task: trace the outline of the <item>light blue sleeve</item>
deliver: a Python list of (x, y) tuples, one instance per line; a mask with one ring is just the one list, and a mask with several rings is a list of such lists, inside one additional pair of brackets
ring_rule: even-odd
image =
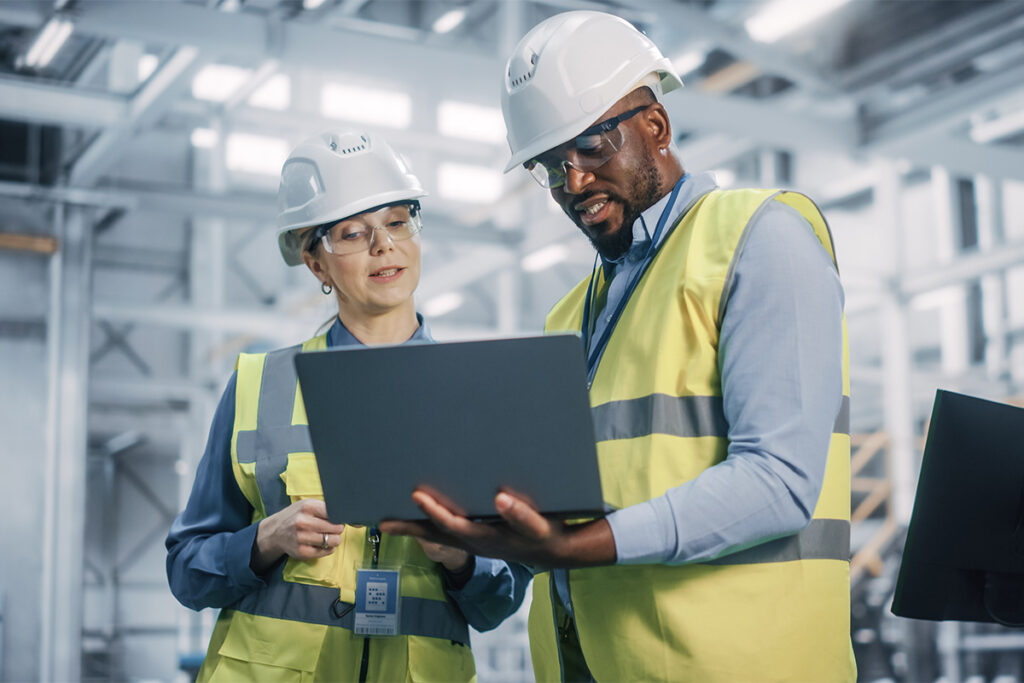
[(802, 530), (811, 519), (823, 482), (830, 437), (842, 398), (842, 289), (834, 266), (803, 217), (790, 207), (774, 201), (751, 224), (748, 240), (739, 257), (720, 333), (719, 361), (729, 441), (727, 459), (660, 497), (609, 514), (619, 564), (684, 563), (705, 561)]
[(234, 418), (236, 376), (232, 375), (215, 412), (204, 454), (198, 466), (194, 484), (186, 507), (173, 523), (165, 543), (168, 553), (166, 567), (171, 591), (182, 604), (193, 609), (228, 606), (249, 592), (266, 584), (250, 567), (250, 559), (258, 525), (252, 522), (252, 507), (238, 486), (232, 468), (230, 449)]
[(476, 630), (481, 632), (493, 629), (518, 610), (523, 601), (526, 589), (532, 577), (532, 573), (527, 567), (513, 562), (477, 556), (473, 574), (462, 588), (457, 590), (446, 589), (446, 593), (457, 605), (469, 624)]

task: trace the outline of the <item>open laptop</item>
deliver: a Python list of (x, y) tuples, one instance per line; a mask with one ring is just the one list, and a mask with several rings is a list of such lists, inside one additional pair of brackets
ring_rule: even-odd
[(602, 515), (604, 510), (581, 343), (575, 335), (555, 335), (494, 340), (335, 349), (297, 354), (295, 361), (329, 516), (334, 523), (371, 524), (384, 519), (425, 519), (409, 496), (420, 486), (457, 512), (474, 519), (498, 519), (493, 500), (499, 489), (523, 496), (544, 514), (565, 517)]

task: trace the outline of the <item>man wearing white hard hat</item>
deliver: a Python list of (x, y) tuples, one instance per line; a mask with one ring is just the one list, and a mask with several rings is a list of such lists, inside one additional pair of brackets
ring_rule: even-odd
[(529, 633), (537, 680), (808, 681), (855, 680), (849, 629), (849, 472), (848, 381), (841, 291), (830, 232), (815, 205), (803, 195), (777, 190), (719, 190), (710, 175), (688, 175), (676, 155), (665, 95), (683, 84), (650, 39), (619, 17), (578, 10), (557, 15), (535, 26), (517, 45), (505, 68), (502, 102), (512, 156), (507, 171), (522, 164), (538, 181), (599, 252), (595, 270), (551, 309), (547, 330), (580, 332), (586, 349), (603, 490), (612, 513), (588, 524), (568, 525), (538, 515), (525, 501), (500, 493), (495, 506), (510, 523), (506, 530), (474, 524), (451, 513), (420, 492), (415, 497), (439, 531), (403, 528), (477, 552), (553, 569), (535, 576)]
[[(327, 132), (297, 145), (283, 166), (279, 191), (278, 244), (286, 264), (307, 266), (339, 310), (328, 330), (299, 345), (269, 353), (242, 353), (218, 407), (188, 505), (175, 522), (167, 539), (167, 569), (172, 592), (185, 606), (222, 608), (198, 679), (205, 681), (475, 681), (475, 667), (469, 647), (468, 625), (482, 631), (493, 628), (519, 607), (531, 574), (525, 567), (471, 555), (462, 549), (383, 534), (378, 530), (329, 522), (293, 361), (296, 352), (343, 346), (432, 342), (412, 299), (420, 275), (420, 199), (426, 194), (416, 176), (384, 140), (367, 132)], [(369, 574), (378, 584), (392, 576), (399, 587), (394, 629), (362, 628), (360, 614)], [(359, 386), (338, 387), (337, 410), (361, 399)], [(402, 428), (404, 416), (395, 412), (395, 427)]]

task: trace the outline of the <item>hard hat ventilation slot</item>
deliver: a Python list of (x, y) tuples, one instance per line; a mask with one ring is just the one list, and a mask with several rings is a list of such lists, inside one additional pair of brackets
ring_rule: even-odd
[(536, 53), (531, 52), (529, 60), (529, 68), (524, 68), (526, 59), (518, 58), (511, 61), (508, 76), (511, 87), (516, 88), (532, 79), (536, 70), (536, 65), (538, 57)]
[[(368, 149), (368, 141), (364, 135), (359, 135), (359, 141), (354, 144), (349, 144), (349, 146), (340, 148), (336, 140), (332, 140), (330, 144), (331, 150), (336, 152), (343, 156), (345, 156), (364, 151)], [(345, 142), (355, 142), (350, 138)]]

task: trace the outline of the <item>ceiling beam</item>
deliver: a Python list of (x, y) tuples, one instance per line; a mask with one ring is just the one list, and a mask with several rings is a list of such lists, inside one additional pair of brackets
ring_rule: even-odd
[(0, 81), (0, 117), (18, 121), (29, 121), (47, 124), (92, 128), (111, 126), (119, 123), (126, 117), (129, 110), (129, 102), (127, 97), (39, 82), (38, 80), (20, 77), (2, 77)]
[(944, 288), (948, 286), (967, 283), (986, 275), (1018, 266), (1024, 261), (1024, 242), (1018, 241), (1006, 244), (981, 252), (970, 254), (966, 253), (958, 255), (954, 261), (945, 264), (933, 265), (925, 269), (906, 274), (899, 279), (899, 289), (901, 294), (907, 298)]
[(828, 119), (773, 102), (733, 96), (721, 96), (702, 93), (694, 89), (685, 88), (668, 94), (665, 98), (665, 103), (671, 114), (673, 127), (676, 131), (694, 131), (723, 134), (745, 138), (773, 148), (800, 150), (813, 149), (848, 153), (854, 149), (857, 139), (857, 128), (851, 120), (839, 119)]
[(1024, 78), (1024, 63), (1016, 66), (948, 87), (944, 90), (927, 96), (925, 101), (911, 105), (906, 112), (879, 121), (869, 122), (865, 125), (863, 134), (866, 145), (877, 150), (889, 142), (914, 136), (919, 137), (945, 133), (972, 114), (983, 108), (1008, 97), (1019, 95)]
[[(502, 67), (496, 57), (466, 52), (458, 40), (445, 44), (396, 41), (387, 45), (388, 59), (366, 59), (381, 50), (380, 38), (356, 31), (294, 21), (284, 21), (276, 15), (268, 17), (246, 12), (228, 13), (200, 5), (176, 2), (141, 2), (132, 4), (131, 12), (124, 11), (123, 2), (90, 2), (77, 4), (74, 19), (76, 33), (114, 39), (129, 39), (162, 45), (192, 46), (213, 59), (223, 58), (244, 63), (259, 63), (268, 58), (278, 59), (284, 67), (333, 68), (358, 74), (364, 78), (382, 83), (407, 84), (438, 81), (439, 98), (479, 92), (482, 85), (497, 82)], [(24, 21), (28, 13), (6, 12), (0, 7), (0, 22), (7, 18)], [(446, 78), (439, 82), (439, 75), (455, 75), (459, 78)], [(399, 73), (393, 68), (396, 63), (404, 65)]]
[[(313, 131), (348, 126), (360, 127), (368, 124), (329, 118), (316, 113), (291, 110), (279, 111), (241, 104), (220, 114), (220, 108), (215, 104), (193, 100), (181, 100), (173, 107), (172, 113), (176, 118), (170, 124), (189, 128), (209, 125), (210, 120), (220, 117), (226, 127), (234, 130), (280, 137), (295, 136), (306, 137)], [(500, 153), (500, 162), (504, 163), (507, 147), (504, 141), (493, 143), (475, 141), (445, 136), (438, 133), (412, 129), (386, 131), (385, 135), (389, 143), (404, 151), (415, 149), (439, 153), (449, 158), (459, 157), (478, 160), (497, 166), (496, 152)]]
[(147, 324), (178, 329), (254, 334), (271, 339), (289, 340), (300, 338), (310, 330), (317, 328), (322, 321), (320, 314), (299, 315), (271, 309), (231, 307), (215, 308), (184, 305), (129, 305), (121, 303), (95, 301), (92, 306), (93, 319), (99, 321)]
[(1018, 20), (1021, 11), (1019, 3), (1002, 1), (963, 16), (909, 40), (902, 41), (880, 53), (860, 62), (837, 76), (838, 81), (844, 89), (860, 94), (884, 85), (895, 75), (903, 75), (905, 65), (913, 69), (928, 55), (945, 54), (951, 50), (958, 50), (963, 42), (993, 28), (1002, 29)]
[[(116, 189), (41, 186), (18, 182), (0, 181), (0, 196), (80, 205), (155, 212), (173, 216), (202, 216), (247, 221), (272, 228), (277, 211), (275, 195), (247, 192), (234, 192), (226, 194), (213, 194), (178, 188), (131, 186), (121, 185)], [(520, 233), (477, 223), (470, 227), (446, 220), (432, 220), (429, 229), (430, 238), (443, 241), (502, 246), (515, 246), (521, 239)]]
[(129, 101), (126, 115), (118, 122), (105, 128), (74, 162), (69, 174), (69, 183), (74, 186), (89, 186), (94, 184), (117, 158), (140, 129), (153, 123), (170, 107), (180, 94), (181, 88), (200, 68), (199, 51), (192, 47), (180, 47), (146, 82)]
[(879, 148), (875, 148), (873, 152), (892, 158), (904, 158), (922, 166), (940, 166), (955, 174), (963, 176), (986, 175), (996, 178), (1024, 181), (1024, 151), (1019, 147), (975, 144), (969, 140), (947, 136), (919, 137), (893, 141)]
[[(837, 95), (840, 91), (836, 83), (801, 60), (772, 45), (753, 40), (743, 28), (725, 23), (716, 19), (705, 10), (689, 4), (644, 0), (627, 0), (626, 5), (634, 9), (647, 9), (656, 17), (655, 26), (670, 27), (673, 35), (685, 36), (714, 44), (742, 60), (752, 62), (765, 72), (783, 77), (803, 87), (822, 94)], [(663, 49), (675, 47), (662, 45)]]

